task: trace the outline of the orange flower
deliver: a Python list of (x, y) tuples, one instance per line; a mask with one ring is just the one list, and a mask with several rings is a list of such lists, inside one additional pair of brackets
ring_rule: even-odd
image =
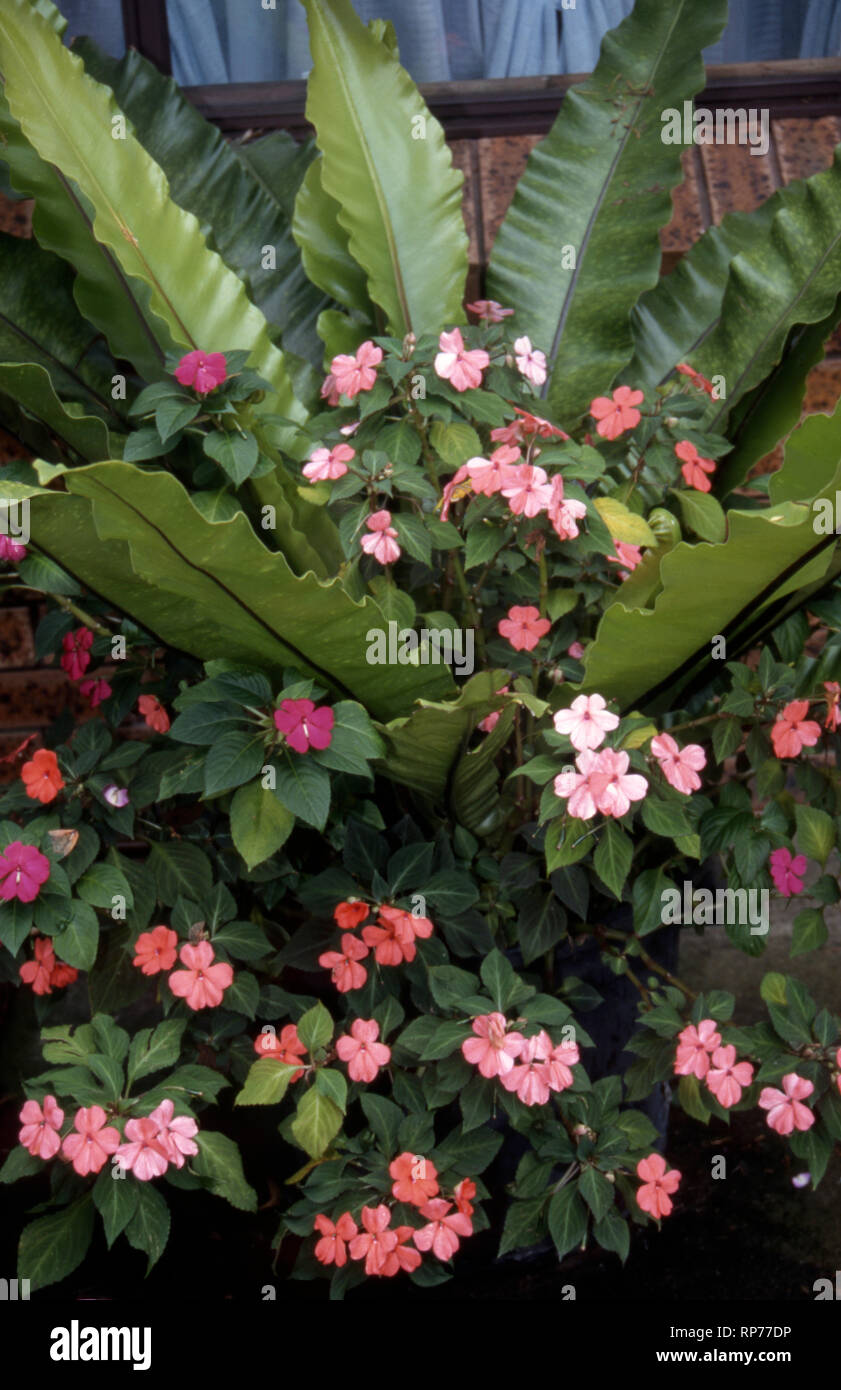
[(149, 695), (141, 695), (138, 700), (138, 708), (147, 725), (155, 731), (162, 734), (167, 732), (171, 726), (169, 716), (157, 697)]
[(175, 965), (178, 939), (177, 933), (165, 925), (157, 925), (149, 932), (141, 933), (135, 944), (135, 955), (132, 963), (140, 969), (143, 974), (148, 976), (170, 970)]
[(56, 753), (46, 749), (38, 749), (31, 760), (23, 765), (21, 773), (28, 797), (36, 799), (45, 804), (54, 800), (58, 793), (65, 785), (58, 768)]

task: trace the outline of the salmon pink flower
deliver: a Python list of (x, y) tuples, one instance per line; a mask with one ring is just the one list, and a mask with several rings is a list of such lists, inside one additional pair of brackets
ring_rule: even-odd
[(333, 915), (339, 927), (344, 931), (354, 929), (369, 916), (370, 909), (366, 903), (358, 900), (341, 901), (334, 910)]
[(598, 434), (603, 438), (613, 440), (639, 423), (641, 417), (637, 406), (644, 401), (644, 392), (621, 386), (612, 392), (612, 398), (598, 397), (591, 402), (589, 414), (598, 422), (596, 428)]
[(551, 628), (551, 621), (540, 617), (539, 610), (533, 606), (524, 606), (514, 605), (509, 609), (507, 617), (499, 621), (498, 630), (501, 636), (507, 639), (514, 650), (532, 651)]
[(454, 1188), (454, 1196), (457, 1208), (468, 1217), (472, 1216), (474, 1209), (472, 1203), (478, 1193), (475, 1181), (469, 1178), (465, 1178)]
[(195, 1156), (199, 1150), (194, 1138), (198, 1131), (198, 1124), (191, 1116), (174, 1116), (174, 1102), (170, 1099), (165, 1099), (151, 1112), (148, 1118), (157, 1126), (156, 1139), (164, 1151), (169, 1162), (179, 1169), (183, 1167), (187, 1157)]
[(677, 1189), (681, 1180), (681, 1171), (673, 1169), (666, 1173), (666, 1162), (662, 1156), (655, 1152), (637, 1164), (636, 1173), (644, 1182), (636, 1194), (639, 1207), (657, 1220), (670, 1214), (673, 1206), (671, 1196)]
[(599, 755), (593, 751), (585, 749), (575, 759), (575, 769), (565, 769), (555, 777), (553, 786), (557, 797), (568, 800), (568, 808), (569, 814), (579, 819), (586, 820), (596, 815), (596, 805), (593, 795), (591, 779), (599, 765)]
[(469, 1063), (477, 1066), (481, 1075), (487, 1078), (498, 1076), (503, 1077), (513, 1069), (515, 1060), (522, 1052), (525, 1042), (523, 1035), (517, 1031), (506, 1032), (508, 1025), (504, 1015), (498, 1011), (473, 1018), (472, 1027), (475, 1037), (466, 1039), (462, 1044), (462, 1054)]
[(214, 951), (209, 941), (204, 940), (194, 944), (188, 943), (181, 947), (179, 957), (186, 969), (173, 971), (168, 978), (169, 987), (176, 996), (183, 999), (189, 1008), (196, 1010), (208, 1007), (217, 1007), (222, 1001), (224, 992), (233, 983), (233, 971), (231, 966), (224, 962), (214, 962)]
[(553, 1052), (553, 1040), (542, 1030), (524, 1041), (518, 1064), (500, 1078), (505, 1089), (516, 1094), (522, 1103), (528, 1106), (547, 1104), (550, 1094), (550, 1078), (552, 1074), (547, 1064)]
[(573, 1085), (574, 1079), (571, 1067), (580, 1061), (580, 1054), (577, 1044), (571, 1041), (554, 1045), (547, 1059), (547, 1080), (550, 1090), (560, 1093)]
[(681, 473), (687, 485), (691, 488), (707, 493), (711, 491), (711, 483), (708, 475), (714, 473), (716, 466), (714, 461), (699, 455), (697, 448), (688, 441), (681, 441), (674, 446), (675, 455), (682, 461)]
[(326, 400), (327, 404), (332, 407), (336, 407), (340, 405), (340, 394), (335, 377), (331, 372), (325, 378), (320, 390), (320, 398)]
[(28, 798), (39, 800), (43, 805), (53, 801), (65, 784), (59, 771), (56, 753), (47, 749), (38, 749), (31, 760), (23, 764), (21, 775)]
[(461, 1237), (471, 1236), (473, 1230), (472, 1223), (469, 1217), (459, 1210), (451, 1212), (452, 1203), (441, 1198), (435, 1198), (420, 1208), (420, 1214), (427, 1218), (428, 1224), (413, 1233), (415, 1245), (422, 1251), (432, 1250), (439, 1260), (447, 1261), (458, 1251)]
[(360, 542), (362, 551), (373, 556), (380, 564), (385, 565), (395, 562), (401, 556), (401, 549), (398, 543), (398, 531), (391, 526), (391, 513), (385, 508), (367, 516), (365, 524), (370, 534), (362, 536)]
[(15, 541), (10, 535), (0, 532), (0, 561), (4, 561), (8, 563), (18, 563), (25, 558), (27, 554), (27, 547)]
[(138, 710), (148, 727), (161, 734), (166, 733), (170, 727), (170, 719), (165, 709), (156, 696), (150, 695), (141, 695), (138, 700)]
[(23, 1125), (19, 1133), (19, 1141), (31, 1155), (48, 1160), (57, 1154), (61, 1145), (59, 1131), (64, 1120), (64, 1112), (57, 1104), (55, 1096), (45, 1095), (43, 1102), (43, 1107), (33, 1100), (26, 1101), (18, 1116)]
[(772, 1087), (766, 1087), (761, 1091), (758, 1102), (759, 1107), (767, 1111), (767, 1124), (779, 1134), (784, 1136), (791, 1134), (793, 1130), (806, 1131), (815, 1123), (816, 1114), (801, 1102), (814, 1092), (814, 1086), (812, 1082), (793, 1073), (789, 1073), (782, 1077), (782, 1090)]
[(116, 1152), (122, 1167), (133, 1172), (134, 1176), (140, 1181), (147, 1181), (163, 1175), (166, 1171), (169, 1163), (167, 1151), (159, 1136), (159, 1126), (155, 1119), (150, 1116), (145, 1118), (129, 1118), (125, 1125), (125, 1140)]
[(736, 1050), (734, 1046), (729, 1045), (717, 1048), (712, 1056), (712, 1065), (706, 1076), (706, 1084), (717, 1100), (725, 1109), (740, 1103), (743, 1089), (749, 1086), (753, 1079), (753, 1066), (745, 1061), (736, 1063)]
[(349, 1244), (351, 1259), (356, 1260), (365, 1259), (365, 1273), (371, 1275), (381, 1275), (387, 1256), (394, 1251), (399, 1243), (396, 1231), (389, 1229), (391, 1214), (386, 1204), (380, 1204), (376, 1208), (363, 1206), (361, 1216), (363, 1231), (351, 1239)]
[(90, 649), (93, 643), (93, 634), (89, 629), (82, 627), (64, 635), (62, 642), (62, 655), (60, 659), (60, 665), (73, 680), (80, 680), (90, 663)]
[(478, 317), (492, 323), (502, 322), (505, 318), (514, 314), (514, 308), (504, 308), (495, 300), (480, 299), (466, 305), (467, 310), (473, 313)]
[(227, 365), (225, 355), (219, 352), (209, 353), (196, 349), (183, 356), (176, 367), (174, 375), (182, 386), (192, 387), (198, 395), (207, 395), (225, 382), (227, 375)]
[[(263, 1032), (254, 1041), (254, 1051), (261, 1057), (269, 1057), (283, 1064), (293, 1066), (307, 1054), (307, 1047), (298, 1037), (296, 1025), (292, 1023), (283, 1026), (279, 1037), (273, 1032)], [(302, 1066), (289, 1078), (293, 1084), (305, 1074)]]
[(397, 1201), (406, 1203), (420, 1207), (438, 1194), (437, 1170), (431, 1161), (408, 1152), (403, 1152), (389, 1164), (389, 1173), (393, 1180), (392, 1194)]
[(376, 383), (377, 369), (383, 358), (383, 350), (369, 339), (359, 346), (355, 355), (340, 354), (333, 358), (330, 364), (330, 373), (334, 380), (336, 389), (340, 394), (352, 399), (362, 391), (370, 391)]
[(374, 950), (375, 957), (380, 965), (393, 966), (414, 960), (416, 953), (416, 937), (428, 938), (434, 929), (430, 918), (416, 917), (404, 910), (383, 905), (378, 910), (377, 924), (364, 927), (362, 933), (363, 940)]
[(780, 847), (770, 852), (769, 861), (771, 875), (778, 892), (785, 897), (800, 894), (803, 890), (803, 876), (806, 871), (808, 862), (806, 856), (799, 854), (793, 857), (787, 847)]
[(112, 695), (112, 687), (105, 679), (89, 679), (81, 682), (79, 688), (82, 695), (90, 701), (91, 708), (96, 708)]
[(604, 697), (599, 694), (577, 696), (569, 708), (557, 711), (552, 718), (556, 732), (568, 736), (576, 750), (595, 749), (602, 744), (607, 733), (612, 731), (619, 725), (619, 716), (607, 709)]
[[(499, 720), (502, 711), (494, 711), (480, 721), (477, 727), (480, 731), (488, 733), (492, 732)], [(505, 685), (494, 692), (498, 695), (509, 692), (509, 686)]]
[(344, 932), (339, 951), (329, 951), (320, 955), (318, 959), (320, 966), (331, 970), (331, 978), (338, 991), (344, 993), (362, 987), (367, 979), (367, 969), (358, 963), (369, 954), (369, 947), (350, 932)]
[(796, 757), (803, 747), (811, 747), (817, 743), (821, 734), (821, 727), (816, 721), (808, 720), (809, 700), (797, 700), (787, 704), (771, 728), (771, 738), (776, 756), (781, 758)]
[(701, 779), (696, 773), (706, 765), (706, 756), (700, 745), (690, 744), (681, 749), (674, 738), (667, 733), (654, 737), (651, 741), (651, 750), (658, 762), (660, 768), (670, 785), (683, 794), (688, 794), (701, 787)]
[(310, 698), (284, 699), (274, 713), (274, 723), (279, 732), (283, 734), (286, 744), (300, 754), (306, 753), (310, 748), (325, 750), (331, 744), (335, 717), (333, 710), (327, 706), (317, 707)]
[(31, 985), (34, 993), (38, 995), (51, 994), (56, 960), (52, 943), (47, 937), (36, 937), (34, 941), (34, 959), (23, 963), (19, 968), (19, 975), (23, 982)]
[(349, 1212), (341, 1214), (336, 1223), (324, 1214), (318, 1213), (314, 1219), (314, 1228), (321, 1233), (321, 1239), (316, 1243), (314, 1252), (317, 1260), (324, 1265), (334, 1264), (341, 1269), (347, 1262), (347, 1245), (357, 1234), (358, 1228)]
[(711, 1054), (721, 1047), (721, 1036), (713, 1019), (704, 1019), (696, 1026), (690, 1024), (679, 1033), (674, 1070), (677, 1075), (693, 1075), (700, 1080), (704, 1079), (709, 1071)]
[(331, 449), (323, 448), (316, 449), (302, 469), (303, 475), (312, 483), (335, 480), (347, 474), (349, 461), (355, 457), (355, 449), (345, 444), (338, 444)]
[(823, 727), (835, 732), (841, 723), (841, 685), (834, 681), (826, 681), (822, 683), (827, 695), (827, 712)]
[(9, 843), (0, 853), (0, 899), (7, 902), (16, 898), (23, 902), (30, 902), (35, 900), (43, 884), (48, 880), (50, 872), (49, 860), (33, 846), (15, 840)]
[(434, 369), (438, 376), (449, 381), (452, 387), (459, 392), (482, 386), (482, 372), (490, 365), (490, 357), (484, 349), (469, 350), (465, 348), (461, 332), (457, 327), (450, 332), (442, 332), (439, 338), (439, 352), (434, 359)]
[(452, 502), (460, 500), (472, 491), (472, 483), (469, 478), (468, 470), (466, 465), (462, 465), (444, 487), (442, 493), (440, 519), (445, 522), (448, 518)]
[(546, 357), (543, 352), (532, 347), (531, 341), (526, 335), (515, 340), (513, 345), (516, 364), (521, 374), (535, 386), (540, 386), (545, 383), (547, 375)]
[(705, 392), (714, 400), (714, 387), (710, 381), (686, 363), (680, 363), (676, 365), (676, 371), (688, 377), (692, 385)]
[(377, 1040), (379, 1033), (379, 1024), (374, 1020), (355, 1019), (351, 1026), (350, 1035), (345, 1034), (339, 1037), (336, 1043), (336, 1051), (340, 1059), (348, 1064), (348, 1072), (352, 1080), (368, 1083), (374, 1082), (380, 1068), (387, 1065), (391, 1057), (391, 1049)]
[(579, 528), (577, 524), (586, 515), (587, 509), (584, 503), (574, 499), (564, 499), (564, 477), (559, 473), (555, 473), (551, 481), (551, 493), (547, 510), (548, 518), (560, 540), (573, 539), (579, 535)]
[(511, 468), (507, 485), (501, 489), (502, 495), (507, 498), (511, 512), (516, 516), (531, 518), (546, 510), (552, 499), (552, 490), (545, 471), (541, 467), (524, 464), (516, 468)]
[(628, 773), (629, 757), (627, 752), (606, 748), (599, 753), (597, 765), (590, 776), (590, 789), (597, 808), (603, 815), (618, 818), (626, 814), (632, 803), (643, 799), (648, 792), (648, 784), (645, 778), (637, 774)]
[(626, 542), (614, 541), (615, 556), (607, 556), (608, 563), (613, 563), (623, 566), (622, 576), (623, 580), (627, 578), (629, 573), (634, 570), (641, 560), (641, 547)]
[(62, 1155), (71, 1162), (75, 1171), (81, 1176), (98, 1173), (120, 1146), (121, 1138), (117, 1129), (107, 1125), (107, 1114), (98, 1104), (78, 1109), (73, 1121), (74, 1130), (63, 1139), (61, 1149)]
[(421, 1254), (409, 1244), (415, 1234), (414, 1228), (405, 1225), (394, 1228), (394, 1233), (397, 1237), (397, 1244), (392, 1252), (386, 1256), (380, 1272), (383, 1277), (390, 1277), (396, 1275), (401, 1269), (411, 1273), (421, 1265)]
[(479, 456), (469, 459), (465, 467), (470, 478), (473, 491), (479, 495), (492, 496), (511, 483), (518, 476), (514, 466), (521, 455), (520, 449), (514, 446), (502, 445), (492, 452), (490, 459)]
[(134, 945), (135, 955), (132, 963), (140, 969), (143, 974), (149, 976), (172, 969), (176, 961), (178, 936), (175, 931), (161, 923), (148, 932), (141, 933)]

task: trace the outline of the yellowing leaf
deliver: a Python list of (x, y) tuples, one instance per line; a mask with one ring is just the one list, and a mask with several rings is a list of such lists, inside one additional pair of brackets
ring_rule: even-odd
[(640, 516), (632, 512), (623, 504), (614, 498), (598, 498), (593, 501), (595, 507), (605, 524), (612, 538), (618, 541), (636, 545), (656, 546), (657, 538), (645, 520)]

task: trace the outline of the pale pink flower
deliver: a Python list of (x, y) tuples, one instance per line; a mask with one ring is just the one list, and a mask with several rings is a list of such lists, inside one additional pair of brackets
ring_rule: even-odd
[(619, 818), (629, 810), (631, 804), (644, 798), (649, 787), (645, 778), (637, 774), (628, 773), (629, 757), (627, 752), (606, 748), (599, 753), (597, 766), (591, 775), (590, 786), (597, 808), (603, 815)]
[(523, 606), (515, 605), (509, 609), (507, 617), (499, 621), (498, 630), (501, 636), (508, 640), (515, 650), (532, 651), (551, 628), (551, 622), (547, 619), (541, 618), (538, 609), (530, 605)]
[(491, 323), (502, 322), (505, 318), (514, 314), (514, 308), (503, 308), (496, 300), (481, 299), (465, 305), (468, 311)]
[(599, 766), (599, 755), (591, 750), (584, 750), (576, 757), (576, 770), (567, 768), (554, 778), (554, 787), (555, 795), (568, 801), (569, 814), (579, 819), (585, 820), (594, 817), (597, 809), (593, 797), (590, 778)]
[(130, 799), (128, 790), (111, 783), (106, 786), (102, 791), (103, 799), (110, 805), (116, 809), (121, 809), (128, 805)]
[(223, 353), (206, 353), (200, 350), (194, 350), (183, 356), (176, 367), (174, 375), (181, 385), (193, 387), (197, 394), (205, 395), (211, 392), (226, 380), (226, 359)]
[(421, 1215), (427, 1218), (429, 1224), (414, 1232), (414, 1244), (422, 1251), (432, 1250), (436, 1257), (443, 1261), (449, 1260), (459, 1249), (460, 1242), (459, 1237), (471, 1236), (473, 1228), (470, 1218), (460, 1210), (451, 1212), (452, 1203), (441, 1198), (434, 1198), (419, 1209)]
[(188, 943), (181, 948), (179, 956), (186, 969), (173, 971), (168, 978), (169, 989), (179, 998), (183, 998), (188, 1007), (194, 1010), (218, 1006), (222, 1001), (224, 992), (233, 983), (233, 971), (231, 966), (224, 962), (214, 962), (214, 951), (209, 941), (203, 940), (194, 944)]
[(355, 457), (356, 450), (345, 444), (339, 444), (330, 449), (322, 447), (314, 450), (309, 460), (302, 468), (303, 475), (312, 483), (335, 480), (347, 474), (349, 461)]
[(501, 489), (502, 495), (508, 499), (510, 511), (514, 514), (532, 518), (549, 507), (552, 497), (552, 491), (545, 471), (538, 466), (522, 465), (517, 468), (510, 468), (508, 483)]
[(789, 1073), (782, 1077), (782, 1090), (772, 1087), (766, 1087), (761, 1091), (758, 1103), (761, 1108), (768, 1111), (767, 1124), (780, 1135), (790, 1135), (793, 1130), (806, 1131), (815, 1123), (816, 1114), (801, 1102), (814, 1092), (814, 1086), (812, 1082), (793, 1073)]
[(656, 1219), (669, 1215), (672, 1210), (671, 1194), (675, 1192), (681, 1180), (681, 1174), (679, 1170), (666, 1171), (666, 1162), (660, 1154), (654, 1153), (637, 1164), (637, 1175), (644, 1181), (637, 1193), (637, 1202), (640, 1208)]
[(753, 1066), (745, 1061), (736, 1063), (736, 1050), (733, 1044), (716, 1049), (712, 1056), (712, 1066), (706, 1075), (706, 1084), (723, 1108), (730, 1108), (741, 1100), (743, 1088), (749, 1087), (753, 1079)]
[(55, 1096), (45, 1095), (43, 1102), (43, 1107), (33, 1100), (26, 1101), (19, 1114), (22, 1127), (19, 1133), (19, 1141), (31, 1155), (47, 1160), (55, 1156), (61, 1145), (59, 1131), (64, 1120), (64, 1112), (57, 1104)]
[(71, 1162), (75, 1171), (81, 1176), (99, 1172), (120, 1145), (120, 1135), (116, 1128), (107, 1125), (106, 1112), (98, 1105), (78, 1109), (73, 1122), (75, 1132), (67, 1135), (62, 1142), (62, 1155)]
[(333, 358), (330, 365), (330, 373), (338, 393), (352, 399), (362, 391), (372, 390), (376, 380), (377, 368), (383, 357), (382, 349), (374, 344), (371, 340), (367, 340), (360, 345), (355, 355), (340, 354)]
[(498, 492), (517, 476), (513, 466), (521, 455), (521, 449), (512, 445), (502, 445), (493, 451), (490, 458), (478, 457), (471, 458), (465, 466), (471, 481), (473, 491), (478, 494), (490, 496)]
[(799, 854), (793, 857), (787, 847), (780, 847), (770, 852), (769, 861), (771, 875), (778, 892), (787, 897), (800, 894), (804, 886), (803, 879), (808, 863), (806, 856)]
[(543, 352), (532, 347), (531, 341), (526, 335), (517, 339), (513, 344), (516, 364), (520, 373), (534, 385), (539, 386), (544, 384), (547, 376), (546, 357)]
[(439, 338), (439, 352), (434, 359), (434, 368), (438, 376), (448, 381), (455, 390), (460, 392), (481, 386), (482, 380), (482, 372), (490, 365), (490, 357), (484, 349), (466, 349), (459, 329), (455, 328), (450, 332), (442, 332)]
[(550, 482), (551, 493), (548, 508), (548, 518), (560, 540), (574, 539), (579, 533), (578, 522), (586, 515), (587, 509), (585, 503), (572, 499), (565, 499), (563, 475), (555, 473)]
[(127, 1121), (125, 1127), (125, 1141), (120, 1145), (117, 1154), (122, 1167), (133, 1172), (134, 1176), (140, 1181), (147, 1181), (161, 1176), (166, 1172), (168, 1165), (167, 1149), (161, 1141), (157, 1121), (150, 1116), (143, 1118), (132, 1118)]
[(386, 1204), (381, 1204), (376, 1207), (363, 1207), (361, 1214), (363, 1231), (351, 1239), (349, 1244), (350, 1254), (353, 1260), (365, 1259), (365, 1273), (371, 1275), (380, 1275), (387, 1258), (397, 1247), (398, 1237), (395, 1230), (390, 1229), (391, 1212)]
[(688, 794), (701, 787), (701, 779), (696, 773), (706, 765), (706, 756), (700, 745), (690, 744), (681, 749), (674, 738), (666, 732), (651, 739), (651, 751), (658, 761), (660, 768), (670, 785), (683, 794)]
[(198, 1131), (198, 1123), (191, 1116), (174, 1116), (174, 1102), (170, 1099), (165, 1099), (150, 1113), (149, 1118), (157, 1127), (157, 1141), (165, 1151), (168, 1161), (179, 1169), (184, 1166), (187, 1157), (195, 1156), (199, 1150), (194, 1138)]
[(326, 400), (327, 404), (332, 407), (336, 407), (340, 405), (340, 396), (335, 377), (331, 372), (325, 378), (320, 390), (320, 398)]
[(387, 510), (383, 509), (369, 515), (366, 520), (366, 526), (370, 534), (362, 536), (360, 543), (364, 552), (373, 556), (380, 564), (385, 565), (392, 563), (400, 557), (401, 549), (397, 541), (398, 533), (391, 525), (391, 513)]
[(623, 580), (627, 578), (629, 573), (634, 570), (641, 560), (641, 547), (626, 542), (614, 541), (615, 555), (607, 557), (608, 563), (614, 563), (625, 567), (622, 571)]
[(644, 393), (639, 390), (635, 391), (626, 386), (621, 386), (612, 392), (612, 399), (607, 397), (597, 397), (591, 402), (590, 413), (597, 422), (596, 430), (600, 436), (613, 441), (626, 431), (635, 427), (639, 422), (641, 417), (637, 406), (644, 401)]
[(547, 1060), (547, 1079), (550, 1090), (557, 1092), (561, 1092), (573, 1085), (574, 1078), (571, 1067), (580, 1061), (580, 1054), (577, 1044), (573, 1042), (563, 1042), (554, 1046)]
[(550, 1078), (558, 1078), (558, 1071), (552, 1072), (548, 1063), (555, 1050), (551, 1038), (542, 1030), (525, 1041), (520, 1053), (519, 1063), (500, 1077), (502, 1084), (506, 1090), (516, 1093), (521, 1102), (527, 1106), (542, 1105), (548, 1101), (551, 1089)]
[(506, 1032), (507, 1022), (502, 1013), (494, 1012), (474, 1018), (472, 1027), (475, 1037), (466, 1039), (462, 1045), (462, 1054), (468, 1062), (477, 1066), (481, 1075), (486, 1077), (503, 1076), (511, 1070), (524, 1045), (524, 1038), (518, 1031)]
[(567, 650), (567, 655), (576, 660), (581, 660), (584, 655), (584, 647), (579, 641), (574, 641)]
[(696, 1026), (690, 1024), (679, 1033), (674, 1070), (677, 1075), (695, 1075), (700, 1081), (706, 1077), (710, 1064), (710, 1055), (720, 1048), (722, 1039), (713, 1019), (704, 1019)]
[(375, 1080), (380, 1068), (387, 1065), (391, 1057), (391, 1048), (377, 1041), (379, 1034), (379, 1024), (374, 1020), (355, 1019), (351, 1026), (350, 1035), (345, 1034), (337, 1038), (336, 1051), (340, 1059), (348, 1064), (348, 1072), (352, 1080), (370, 1083)]
[(579, 750), (598, 748), (603, 742), (607, 733), (615, 729), (619, 723), (619, 716), (607, 709), (604, 697), (598, 693), (590, 696), (578, 695), (569, 708), (557, 711), (552, 718), (556, 732), (569, 737), (574, 747)]

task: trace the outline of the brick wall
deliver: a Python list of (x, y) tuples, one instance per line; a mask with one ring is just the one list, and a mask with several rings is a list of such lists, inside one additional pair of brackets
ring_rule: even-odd
[[(750, 211), (782, 185), (796, 178), (807, 177), (831, 164), (835, 147), (841, 140), (841, 119), (835, 117), (775, 119), (768, 155), (755, 157), (745, 146), (703, 146), (684, 152), (685, 183), (673, 196), (673, 218), (661, 235), (664, 271), (668, 272), (707, 227), (718, 222), (730, 211)], [(0, 609), (0, 759), (28, 734), (46, 726), (68, 704), (78, 716), (86, 711), (86, 702), (79, 697), (77, 687), (59, 670), (36, 665), (32, 635), (38, 609), (17, 596), (7, 600)], [(483, 273), (495, 237), (536, 136), (515, 136), (453, 141), (454, 161), (465, 173), (464, 214), (470, 241), (470, 295), (480, 294)], [(826, 360), (813, 369), (808, 380), (804, 413), (832, 411), (841, 393), (841, 334), (836, 334)], [(27, 203), (12, 204), (0, 197), (0, 229), (22, 236), (31, 235), (31, 206)], [(20, 455), (18, 446), (0, 430), (0, 464)]]

